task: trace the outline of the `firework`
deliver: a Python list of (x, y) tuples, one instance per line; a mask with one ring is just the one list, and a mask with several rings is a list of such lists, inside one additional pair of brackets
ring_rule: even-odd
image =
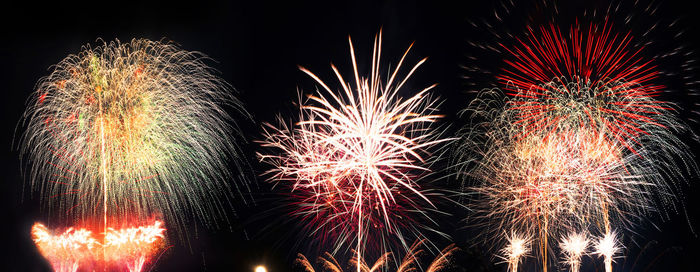
[(435, 85), (424, 89), (407, 99), (402, 99), (398, 94), (410, 76), (426, 59), (419, 61), (402, 80), (397, 75), (410, 48), (405, 52), (388, 81), (382, 82), (380, 76), (381, 34), (375, 39), (370, 75), (366, 78), (360, 77), (351, 40), (349, 40), (355, 83), (355, 87), (347, 83), (333, 64), (332, 68), (340, 83), (343, 90), (336, 92), (314, 74), (304, 68), (300, 69), (320, 84), (322, 90), (301, 103), (299, 121), (293, 126), (288, 126), (280, 117), (280, 125), (266, 125), (262, 145), (271, 149), (269, 154), (258, 154), (261, 160), (274, 166), (268, 173), (271, 181), (288, 185), (298, 201), (298, 210), (294, 213), (306, 220), (310, 232), (317, 237), (334, 239), (335, 251), (351, 240), (356, 241), (355, 253), (361, 256), (367, 243), (376, 244), (391, 234), (404, 244), (404, 231), (419, 232), (416, 220), (409, 213), (427, 217), (424, 211), (433, 205), (418, 181), (429, 172), (428, 166), (439, 157), (429, 152), (431, 148), (447, 140), (439, 138), (440, 133), (431, 126), (440, 116), (432, 113), (438, 102), (428, 94)]
[[(398, 272), (410, 272), (421, 271), (421, 267), (419, 263), (419, 257), (426, 252), (421, 246), (427, 241), (423, 239), (417, 240), (413, 243), (399, 263), (395, 271)], [(384, 252), (370, 267), (363, 258), (358, 258), (359, 255), (354, 255), (349, 262), (349, 267), (359, 267), (361, 271), (365, 272), (380, 271), (391, 271), (386, 268), (391, 259), (392, 252)], [(456, 245), (452, 244), (442, 250), (427, 267), (426, 272), (433, 272), (442, 271), (451, 267), (450, 262), (453, 256), (459, 249)], [(318, 258), (318, 262), (323, 269), (335, 272), (343, 272), (342, 267), (330, 253), (326, 252), (323, 256)], [(308, 272), (316, 272), (313, 266), (304, 255), (298, 253), (295, 263)]]
[[(121, 235), (108, 227), (135, 225), (161, 216), (177, 229), (189, 220), (189, 214), (209, 225), (223, 215), (222, 193), (227, 200), (231, 189), (226, 181), (229, 177), (229, 155), (238, 155), (238, 148), (228, 139), (238, 130), (227, 123), (233, 121), (224, 108), (230, 106), (245, 115), (226, 83), (213, 74), (213, 69), (204, 64), (205, 57), (199, 53), (185, 51), (170, 43), (134, 39), (130, 43), (110, 42), (94, 48), (86, 45), (78, 55), (70, 55), (53, 67), (50, 75), (41, 79), (23, 117), (26, 130), (22, 139), (22, 152), (28, 160), (29, 172), (32, 188), (41, 191), (44, 203), (51, 213), (63, 215), (69, 221), (99, 225), (107, 240)], [(116, 246), (118, 250), (141, 255), (130, 264), (129, 270), (138, 271), (146, 261), (144, 256), (149, 255), (139, 243)], [(103, 241), (102, 254), (104, 258), (117, 255), (106, 251), (115, 250), (112, 241)], [(140, 228), (131, 231), (147, 231)]]
[(571, 233), (561, 241), (560, 246), (565, 255), (565, 263), (569, 265), (570, 271), (574, 272), (578, 272), (580, 267), (581, 259), (580, 261), (582, 255), (585, 254), (587, 248), (590, 241), (584, 234), (578, 233)]
[(52, 235), (43, 224), (36, 223), (32, 228), (32, 236), (41, 254), (46, 257), (51, 264), (55, 272), (75, 272), (81, 264), (92, 261), (99, 244), (92, 236), (92, 232), (84, 229), (76, 229), (70, 228), (60, 235), (56, 236)]
[(142, 226), (116, 230), (110, 227), (101, 239), (94, 238), (90, 230), (70, 228), (60, 235), (52, 235), (43, 224), (37, 223), (32, 227), (32, 236), (41, 254), (47, 258), (55, 271), (76, 271), (80, 266), (85, 269), (98, 263), (102, 263), (107, 266), (126, 268), (131, 272), (137, 272), (142, 271), (145, 264), (163, 245), (164, 233), (165, 229), (161, 227), (163, 222), (156, 221), (153, 225)]
[(552, 25), (531, 31), (529, 38), (512, 48), (502, 48), (513, 56), (506, 58), (506, 67), (498, 77), (506, 96), (501, 96), (501, 90), (484, 90), (466, 110), (473, 122), (472, 127), (464, 128), (457, 158), (465, 175), (478, 181), (476, 208), (487, 221), (496, 222), (493, 234), (502, 229), (513, 229), (538, 237), (538, 251), (546, 271), (550, 237), (561, 237), (574, 229), (585, 229), (592, 226), (609, 232), (612, 224), (629, 226), (632, 219), (653, 211), (662, 211), (674, 198), (674, 181), (679, 180), (684, 171), (696, 169), (686, 145), (675, 135), (689, 130), (673, 113), (674, 105), (657, 98), (663, 87), (654, 83), (658, 74), (651, 63), (640, 58), (641, 48), (629, 49), (631, 34), (616, 35), (607, 23), (601, 26), (592, 25), (583, 29), (576, 23), (567, 35)]
[(521, 236), (514, 232), (509, 236), (507, 237), (508, 245), (502, 251), (504, 255), (502, 258), (508, 263), (508, 271), (513, 272), (517, 272), (518, 268), (518, 265), (523, 257), (524, 257), (530, 252), (530, 248), (531, 238)]
[(230, 106), (243, 113), (236, 99), (231, 95), (229, 86), (213, 74), (213, 69), (204, 64), (205, 57), (198, 53), (185, 51), (170, 43), (134, 39), (130, 43), (110, 42), (94, 48), (86, 45), (78, 55), (70, 55), (53, 67), (50, 75), (41, 79), (24, 115), (24, 122), (27, 128), (22, 140), (22, 150), (29, 162), (32, 187), (42, 191), (48, 210), (64, 214), (69, 218), (90, 221), (97, 214), (117, 221), (101, 224), (114, 226), (149, 218), (154, 214), (164, 216), (171, 225), (185, 222), (185, 211), (192, 211), (208, 223), (212, 222), (207, 215), (214, 217), (222, 214), (219, 192), (230, 192), (229, 187), (225, 181), (229, 176), (229, 154), (237, 154), (237, 149), (229, 139), (237, 130), (228, 123), (231, 119), (224, 107)]
[(604, 236), (600, 238), (595, 247), (595, 251), (594, 253), (600, 256), (604, 257), (605, 271), (608, 272), (612, 272), (612, 268), (613, 256), (618, 253), (620, 249), (617, 245), (618, 244), (616, 232), (612, 231), (613, 232), (606, 232)]
[(466, 172), (480, 182), (474, 189), (478, 199), (473, 206), (489, 226), (493, 226), (494, 237), (502, 237), (499, 232), (503, 229), (513, 229), (523, 235), (537, 237), (538, 247), (537, 253), (546, 261), (550, 237), (562, 237), (573, 229), (585, 229), (592, 225), (609, 230), (612, 221), (624, 225), (629, 216), (644, 213), (651, 206), (650, 189), (664, 190), (661, 177), (644, 157), (653, 155), (653, 151), (645, 148), (638, 148), (636, 154), (624, 146), (604, 137), (605, 133), (585, 127), (564, 128), (553, 132), (522, 135), (528, 129), (513, 122), (518, 114), (507, 109), (511, 104), (497, 96), (496, 90), (482, 93), (481, 100), (473, 103), (474, 116), (486, 120), (476, 125), (461, 146), (477, 158), (472, 162), (476, 165)]
[(498, 78), (507, 94), (518, 98), (510, 101), (518, 123), (525, 127), (524, 135), (535, 132), (545, 133), (559, 129), (563, 126), (574, 127), (587, 127), (606, 132), (605, 137), (624, 145), (634, 152), (635, 146), (646, 143), (636, 139), (644, 135), (656, 135), (656, 139), (667, 145), (681, 142), (671, 133), (683, 126), (671, 112), (673, 108), (670, 103), (656, 99), (664, 87), (653, 83), (659, 74), (649, 60), (644, 60), (640, 55), (642, 48), (628, 48), (632, 38), (630, 33), (618, 34), (611, 31), (611, 27), (607, 23), (602, 26), (591, 25), (586, 29), (577, 24), (571, 27), (568, 37), (562, 35), (560, 29), (551, 24), (549, 28), (541, 27), (539, 32), (529, 32), (532, 36), (526, 41), (519, 40), (520, 45), (513, 48), (503, 48), (512, 55), (513, 60), (506, 59), (507, 67)]
[(163, 245), (164, 233), (165, 229), (161, 227), (163, 222), (157, 221), (152, 225), (142, 226), (116, 230), (109, 227), (104, 237), (104, 242), (105, 254), (104, 258), (106, 262), (124, 263), (130, 272), (138, 272), (142, 271), (145, 264)]

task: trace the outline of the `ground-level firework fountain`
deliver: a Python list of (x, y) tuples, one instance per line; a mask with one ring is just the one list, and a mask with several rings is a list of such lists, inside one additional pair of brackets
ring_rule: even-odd
[(40, 252), (51, 264), (54, 270), (58, 272), (71, 272), (76, 271), (81, 267), (85, 270), (92, 268), (126, 269), (131, 272), (140, 272), (165, 245), (165, 240), (163, 223), (157, 220), (153, 224), (119, 229), (107, 228), (106, 232), (95, 236), (92, 231), (83, 228), (79, 229), (70, 228), (61, 234), (53, 234), (42, 223), (36, 223), (32, 229), (32, 236)]

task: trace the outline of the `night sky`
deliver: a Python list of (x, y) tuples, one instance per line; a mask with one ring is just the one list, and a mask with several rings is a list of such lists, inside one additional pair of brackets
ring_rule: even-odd
[[(453, 133), (466, 122), (458, 117), (458, 112), (474, 98), (474, 92), (496, 83), (492, 74), (467, 72), (464, 67), (483, 67), (487, 72), (502, 64), (496, 56), (492, 62), (485, 63), (490, 57), (468, 43), (494, 43), (489, 33), (470, 23), (491, 20), (499, 4), (480, 0), (449, 4), (409, 1), (387, 1), (276, 3), (263, 1), (211, 3), (192, 1), (184, 3), (129, 3), (121, 1), (106, 2), (37, 4), (33, 3), (3, 4), (0, 28), (0, 55), (2, 110), (2, 172), (0, 238), (3, 252), (0, 266), (2, 271), (49, 271), (49, 265), (39, 254), (30, 238), (30, 228), (34, 222), (45, 221), (48, 215), (41, 211), (38, 194), (30, 192), (22, 172), (17, 140), (24, 128), (17, 125), (36, 82), (49, 73), (49, 68), (69, 54), (78, 53), (85, 44), (97, 44), (96, 39), (129, 41), (133, 38), (175, 41), (182, 49), (201, 52), (213, 59), (207, 63), (219, 71), (222, 78), (234, 87), (253, 120), (237, 117), (247, 141), (240, 142), (250, 166), (250, 191), (231, 205), (229, 223), (223, 222), (215, 229), (193, 223), (189, 228), (193, 234), (187, 242), (172, 239), (172, 246), (158, 260), (152, 271), (251, 271), (256, 264), (265, 264), (269, 271), (291, 271), (294, 258), (298, 252), (308, 253), (311, 260), (323, 248), (309, 248), (284, 203), (283, 196), (260, 176), (268, 167), (256, 161), (261, 122), (272, 122), (277, 114), (291, 117), (297, 114), (294, 104), (299, 90), (309, 93), (317, 87), (311, 79), (297, 68), (300, 64), (335, 85), (330, 62), (349, 72), (350, 61), (347, 37), (352, 36), (359, 62), (368, 60), (375, 32), (382, 28), (384, 64), (395, 64), (409, 43), (416, 42), (407, 61), (412, 64), (426, 56), (429, 60), (412, 76), (407, 89), (439, 84), (435, 92), (444, 102), (440, 109), (444, 124), (453, 124), (448, 133)], [(680, 185), (683, 192), (677, 210), (666, 217), (653, 216), (638, 223), (634, 233), (625, 234), (626, 258), (617, 260), (616, 271), (692, 271), (700, 253), (699, 179), (696, 174)], [(453, 242), (463, 249), (455, 258), (455, 265), (465, 268), (457, 271), (505, 271), (505, 267), (472, 238), (477, 230), (469, 227), (469, 211), (446, 204), (440, 204), (451, 216), (436, 216), (442, 231), (451, 235)], [(651, 20), (680, 19), (676, 26), (685, 31), (682, 35), (640, 35), (642, 39), (663, 39), (662, 44), (683, 43), (685, 52), (697, 51), (700, 45), (700, 18), (680, 2), (659, 3), (660, 10)], [(662, 82), (675, 91), (662, 97), (684, 107), (678, 114), (699, 134), (694, 94), (671, 82)], [(586, 7), (607, 6), (607, 1), (577, 1), (558, 4), (562, 13), (574, 14)], [(524, 25), (511, 18), (493, 26), (496, 32), (512, 29), (522, 29)], [(592, 261), (589, 256), (581, 271), (601, 271), (601, 260)], [(523, 12), (537, 11), (538, 2), (520, 1)], [(682, 135), (694, 154), (698, 154), (699, 144), (687, 135)], [(672, 63), (661, 63), (658, 68), (668, 70), (683, 69)], [(643, 14), (630, 5), (617, 13)], [(452, 242), (436, 238), (435, 244), (441, 248)], [(697, 80), (698, 76), (690, 74), (688, 81)], [(686, 57), (699, 59), (695, 52)], [(443, 186), (455, 186), (449, 180)], [(532, 257), (527, 263), (536, 264)], [(529, 16), (546, 16), (535, 13)]]

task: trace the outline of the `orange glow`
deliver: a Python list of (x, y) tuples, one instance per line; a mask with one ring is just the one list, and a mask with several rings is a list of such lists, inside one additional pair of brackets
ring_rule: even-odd
[(97, 240), (90, 230), (70, 228), (60, 235), (52, 235), (44, 224), (37, 223), (33, 226), (32, 231), (33, 238), (40, 252), (51, 264), (55, 271), (76, 271), (81, 266), (101, 265), (107, 267), (125, 267), (132, 272), (141, 271), (150, 258), (162, 248), (165, 243), (163, 223), (156, 220), (152, 225), (141, 226), (121, 229), (108, 228), (102, 237), (102, 244)]

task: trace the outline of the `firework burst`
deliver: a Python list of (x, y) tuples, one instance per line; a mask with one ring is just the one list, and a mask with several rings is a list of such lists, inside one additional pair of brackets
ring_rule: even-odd
[(84, 264), (93, 260), (97, 249), (99, 245), (98, 241), (92, 237), (91, 231), (83, 229), (77, 229), (70, 228), (62, 234), (56, 236), (51, 234), (47, 228), (42, 224), (36, 223), (32, 229), (32, 236), (41, 254), (47, 258), (55, 272), (73, 272), (77, 270), (81, 264)]
[(499, 50), (505, 54), (505, 64), (496, 77), (506, 95), (501, 97), (501, 90), (484, 90), (465, 112), (470, 115), (472, 126), (463, 129), (462, 140), (456, 152), (464, 177), (477, 180), (475, 209), (493, 230), (489, 232), (496, 237), (502, 229), (511, 229), (534, 236), (538, 243), (537, 254), (543, 258), (543, 268), (546, 272), (550, 237), (562, 237), (573, 230), (584, 230), (592, 227), (609, 233), (612, 224), (629, 227), (634, 219), (653, 211), (662, 214), (665, 207), (674, 205), (675, 181), (682, 179), (683, 173), (695, 171), (696, 167), (686, 145), (677, 136), (690, 130), (675, 114), (675, 104), (658, 99), (665, 87), (657, 83), (660, 75), (652, 61), (643, 59), (644, 46), (636, 45), (630, 32), (617, 34), (607, 19), (603, 25), (592, 24), (582, 27), (577, 21), (567, 32), (552, 24), (538, 28), (528, 27), (527, 39), (518, 39), (514, 46), (499, 45)]
[[(110, 267), (113, 263), (125, 264), (130, 271), (141, 271), (155, 251), (163, 246), (164, 230), (160, 221), (153, 226), (132, 227), (160, 216), (181, 231), (194, 213), (195, 218), (208, 225), (223, 216), (224, 200), (228, 200), (231, 190), (226, 180), (230, 179), (229, 156), (238, 154), (238, 148), (228, 139), (239, 130), (228, 124), (232, 120), (224, 108), (230, 106), (245, 116), (244, 111), (231, 93), (229, 85), (213, 74), (213, 69), (204, 64), (205, 57), (198, 53), (183, 51), (173, 44), (134, 38), (130, 43), (110, 42), (94, 48), (87, 45), (78, 55), (70, 55), (54, 66), (50, 75), (40, 80), (23, 118), (26, 130), (22, 138), (22, 153), (27, 157), (32, 188), (41, 191), (44, 202), (50, 213), (60, 215), (72, 224), (88, 225), (88, 229), (102, 229), (99, 252), (92, 252), (89, 246), (76, 242), (68, 248), (48, 247), (69, 255), (58, 259), (75, 260), (68, 266), (61, 264), (56, 268), (54, 259), (62, 255), (47, 249), (42, 235), (34, 239), (44, 255), (49, 259), (57, 270), (76, 269), (84, 257), (93, 253), (91, 260)], [(87, 230), (66, 232), (64, 240), (83, 237)], [(34, 234), (47, 233), (45, 226), (35, 227)]]
[(605, 137), (624, 145), (632, 151), (636, 151), (635, 145), (644, 144), (637, 139), (643, 135), (662, 135), (656, 139), (666, 141), (659, 144), (668, 146), (681, 142), (670, 133), (685, 128), (672, 113), (673, 108), (670, 103), (656, 99), (664, 87), (653, 83), (658, 74), (650, 60), (646, 62), (640, 55), (642, 48), (628, 49), (632, 37), (629, 32), (620, 36), (612, 31), (607, 23), (602, 26), (592, 25), (584, 29), (577, 24), (572, 26), (568, 36), (562, 35), (562, 31), (553, 25), (548, 28), (542, 27), (539, 32), (530, 31), (531, 37), (526, 41), (519, 40), (520, 46), (503, 49), (513, 56), (512, 60), (506, 59), (507, 66), (498, 78), (508, 95), (517, 97), (508, 102), (514, 104), (509, 109), (516, 112), (516, 122), (526, 128), (523, 136), (534, 132), (543, 133), (555, 131), (563, 126), (584, 127), (605, 131)]
[(237, 148), (229, 139), (237, 130), (228, 123), (232, 121), (224, 106), (231, 106), (245, 115), (237, 100), (231, 95), (229, 85), (214, 75), (213, 70), (204, 64), (205, 57), (195, 52), (183, 51), (173, 44), (139, 39), (135, 39), (128, 43), (112, 42), (93, 48), (88, 45), (78, 55), (70, 55), (54, 66), (50, 75), (41, 79), (24, 115), (24, 122), (27, 128), (22, 139), (22, 151), (28, 160), (32, 187), (42, 192), (49, 211), (64, 215), (68, 218), (92, 222), (96, 215), (104, 215), (104, 228), (149, 218), (153, 215), (164, 216), (169, 224), (180, 225), (186, 221), (186, 211), (192, 211), (207, 223), (222, 215), (221, 192), (231, 192), (225, 181), (231, 176), (228, 169), (229, 155), (237, 153)]
[(300, 68), (319, 84), (323, 89), (301, 104), (299, 120), (294, 126), (290, 126), (280, 119), (279, 125), (265, 125), (263, 146), (271, 149), (269, 154), (258, 154), (261, 160), (273, 166), (268, 173), (271, 181), (288, 185), (298, 202), (296, 214), (305, 220), (307, 230), (316, 238), (331, 239), (335, 246), (334, 253), (351, 241), (356, 241), (355, 252), (361, 256), (367, 243), (374, 245), (387, 242), (386, 236), (394, 236), (404, 245), (405, 232), (420, 236), (420, 225), (411, 213), (426, 217), (425, 210), (433, 206), (426, 192), (419, 182), (429, 171), (427, 167), (439, 157), (428, 151), (446, 140), (439, 138), (440, 133), (431, 126), (440, 116), (432, 113), (438, 102), (428, 93), (435, 85), (425, 88), (407, 99), (401, 98), (398, 93), (412, 74), (426, 59), (419, 61), (403, 79), (397, 76), (410, 47), (405, 53), (387, 81), (382, 83), (380, 75), (381, 34), (375, 39), (370, 75), (365, 78), (359, 76), (353, 45), (349, 39), (355, 83), (354, 87), (344, 80), (336, 66), (331, 66), (342, 87), (340, 92), (335, 92), (319, 78), (305, 68)]

